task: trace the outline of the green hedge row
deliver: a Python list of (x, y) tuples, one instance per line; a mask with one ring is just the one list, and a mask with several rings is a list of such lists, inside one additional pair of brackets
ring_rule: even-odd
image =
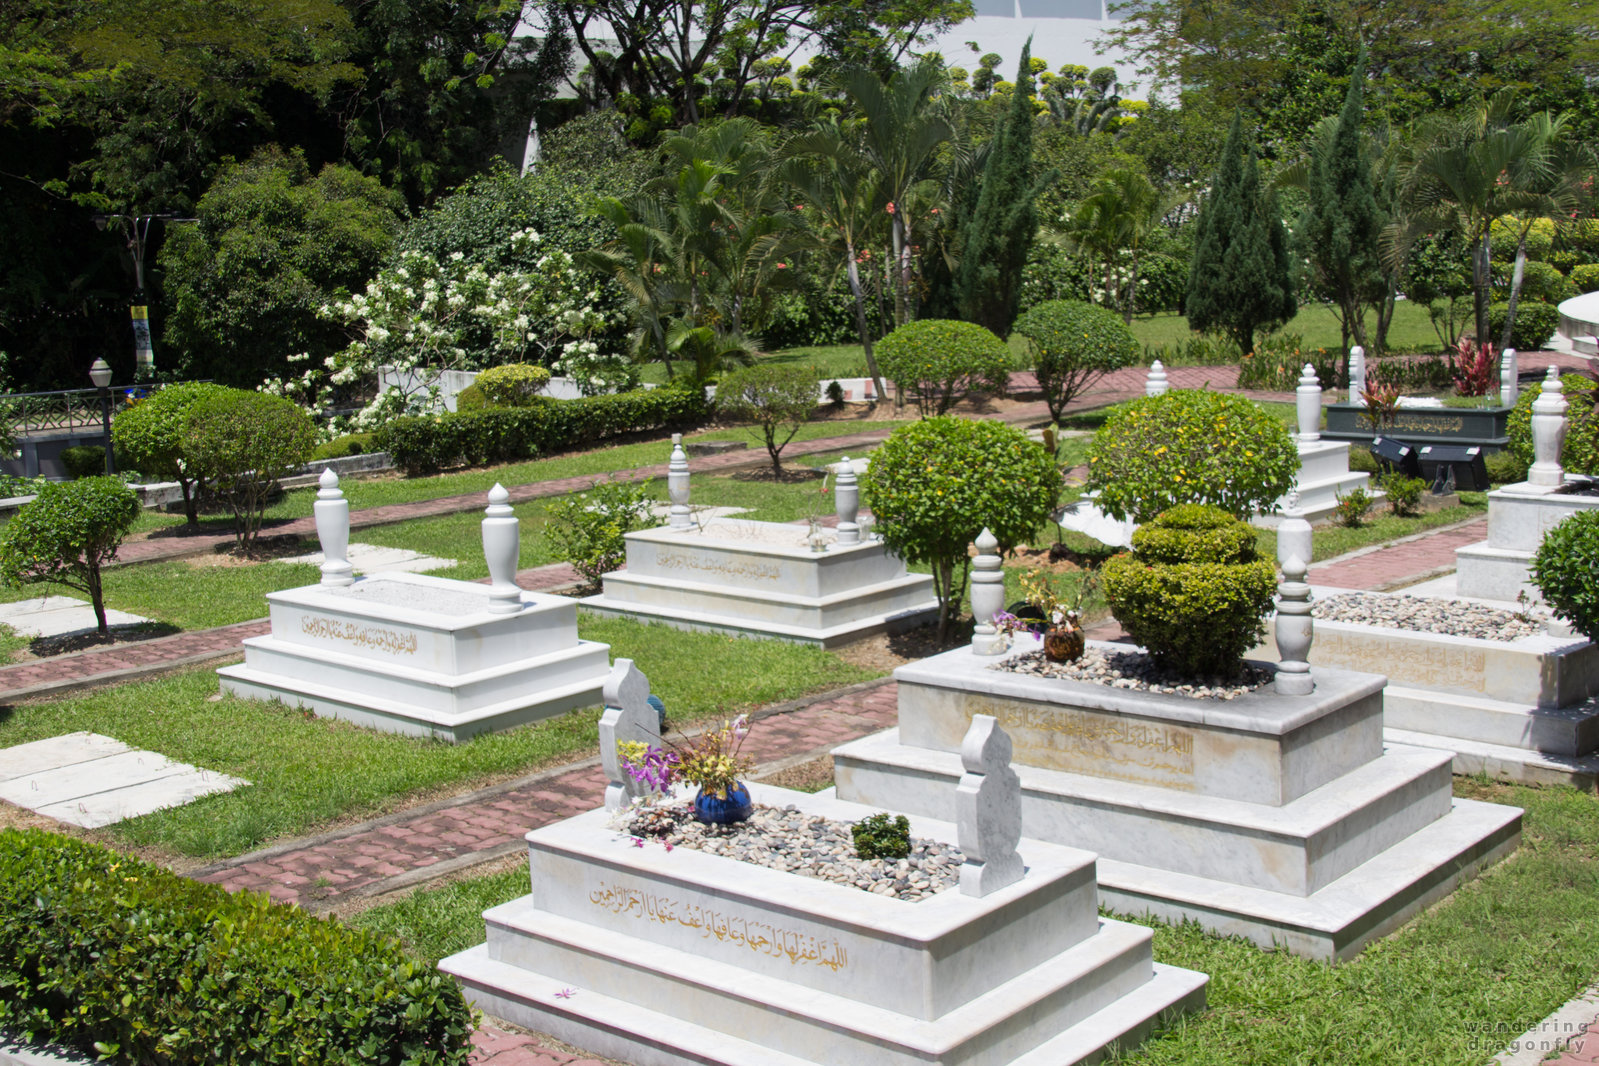
[(394, 941), (272, 903), (263, 895), (198, 883), (103, 847), (37, 830), (0, 832), (0, 1028), (26, 1038), (97, 1050), (108, 1060), (189, 1064), (465, 1064), (470, 1052), (472, 1013), (454, 982), (406, 955)]
[(567, 450), (636, 431), (651, 431), (700, 422), (710, 410), (701, 387), (686, 388), (670, 387), (567, 400), (540, 397), (529, 407), (488, 409), (396, 419), (379, 431), (379, 443), (401, 470), (410, 475), (427, 474), (458, 464), (478, 465), (527, 459), (539, 454)]

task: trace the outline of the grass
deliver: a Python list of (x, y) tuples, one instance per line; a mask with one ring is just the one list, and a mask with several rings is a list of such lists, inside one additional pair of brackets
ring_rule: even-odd
[[(1456, 793), (1522, 806), (1527, 812), (1522, 849), (1350, 962), (1333, 966), (1206, 933), (1194, 924), (1171, 926), (1153, 922), (1156, 960), (1209, 973), (1208, 1006), (1116, 1061), (1140, 1066), (1236, 1066), (1242, 1064), (1357, 1066), (1481, 1064), (1592, 981), (1599, 968), (1599, 912), (1591, 904), (1599, 885), (1599, 799), (1571, 789), (1513, 789), (1457, 780)], [(361, 914), (353, 923), (395, 935), (430, 961), (483, 941), (482, 910), (528, 893), (528, 874), (519, 869), (425, 891)]]
[[(1425, 306), (1401, 300), (1397, 305), (1388, 337), (1390, 349), (1442, 349)], [(1337, 317), (1323, 305), (1314, 304), (1304, 307), (1279, 333), (1300, 334), (1304, 348), (1337, 350), (1343, 344)], [(1172, 345), (1192, 339), (1194, 335), (1183, 316), (1171, 314), (1134, 318), (1132, 329), (1140, 345)]]
[[(314, 565), (276, 562), (250, 565), (232, 564), (228, 557), (207, 556), (109, 568), (102, 573), (106, 606), (135, 614), (185, 630), (211, 628), (266, 616), (265, 593), (318, 582), (320, 573)], [(12, 602), (56, 594), (86, 600), (81, 592), (51, 582), (14, 589), (0, 587), (0, 602)], [(304, 550), (317, 551), (315, 543), (307, 543)]]
[(0, 625), (0, 665), (5, 665), (11, 663), (20, 651), (24, 650), (30, 643), (31, 638), (17, 634), (10, 626)]
[[(123, 844), (161, 848), (204, 859), (242, 854), (278, 837), (303, 835), (336, 819), (369, 816), (408, 805), (432, 790), (463, 791), (493, 778), (514, 776), (546, 763), (566, 760), (595, 748), (598, 709), (578, 711), (533, 725), (455, 745), (370, 731), (271, 703), (219, 696), (215, 674), (210, 669), (116, 687), (75, 698), (8, 708), (0, 725), (0, 748), (84, 729), (112, 736), (130, 745), (253, 782), (235, 792), (123, 822), (108, 831)], [(865, 680), (877, 675), (814, 647), (686, 632), (627, 620), (582, 617), (578, 628), (583, 637), (611, 644), (613, 657), (632, 657), (665, 702), (674, 725), (686, 725)]]
[[(1379, 504), (1383, 513), (1370, 518), (1358, 527), (1326, 526), (1313, 531), (1313, 562), (1329, 559), (1360, 548), (1387, 543), (1405, 536), (1465, 521), (1487, 514), (1487, 503), (1469, 504), (1462, 500), (1461, 506), (1427, 514), (1403, 517), (1393, 515), (1388, 511), (1386, 503)], [(1262, 530), (1261, 547), (1267, 558), (1275, 558), (1275, 532)]]

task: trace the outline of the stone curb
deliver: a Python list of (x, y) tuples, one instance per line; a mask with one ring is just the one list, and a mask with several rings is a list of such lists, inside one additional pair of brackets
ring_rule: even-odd
[(1572, 1041), (1599, 1027), (1599, 983), (1584, 990), (1514, 1041), (1494, 1058), (1492, 1066), (1536, 1066), (1553, 1054), (1563, 1050)]
[[(8, 704), (28, 699), (54, 695), (153, 676), (168, 671), (240, 655), (241, 647), (233, 647), (202, 652), (149, 664), (127, 667), (102, 673), (41, 683), (0, 693), (0, 704)], [(205, 633), (211, 630), (200, 630), (195, 633)], [(72, 656), (62, 656), (57, 658), (72, 658)]]

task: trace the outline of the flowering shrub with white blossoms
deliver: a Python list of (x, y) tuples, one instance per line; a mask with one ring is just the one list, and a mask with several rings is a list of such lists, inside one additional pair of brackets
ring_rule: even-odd
[[(586, 286), (570, 255), (558, 250), (537, 257), (529, 271), (492, 272), (456, 252), (442, 263), (429, 253), (409, 251), (367, 285), (365, 291), (323, 308), (323, 316), (349, 325), (354, 338), (347, 348), (295, 378), (269, 380), (261, 390), (290, 398), (311, 410), (322, 406), (331, 388), (376, 380), (380, 366), (391, 367), (403, 385), (391, 385), (341, 430), (369, 430), (395, 417), (438, 408), (438, 372), (512, 362), (545, 363), (559, 350), (558, 370), (569, 361), (603, 363), (588, 336), (606, 327), (605, 317), (593, 307), (599, 294)], [(535, 230), (525, 229), (511, 236), (514, 251), (531, 258), (541, 238)], [(290, 363), (308, 360), (308, 356), (290, 357)]]

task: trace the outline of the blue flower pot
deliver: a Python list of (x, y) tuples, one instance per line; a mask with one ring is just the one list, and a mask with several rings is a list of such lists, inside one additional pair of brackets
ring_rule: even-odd
[(729, 824), (746, 820), (753, 812), (753, 803), (747, 789), (740, 783), (728, 788), (727, 799), (720, 799), (713, 793), (702, 790), (694, 799), (694, 811), (697, 819), (708, 824)]

